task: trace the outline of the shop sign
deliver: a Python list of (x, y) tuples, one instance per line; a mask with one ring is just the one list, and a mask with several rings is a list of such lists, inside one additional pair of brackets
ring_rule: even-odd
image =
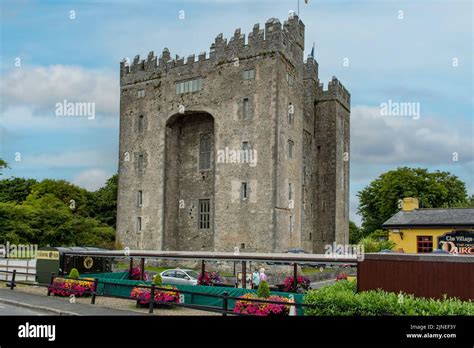
[(446, 251), (452, 254), (467, 255), (474, 255), (474, 230), (458, 230), (446, 233), (443, 235), (438, 237), (438, 248), (442, 250)]

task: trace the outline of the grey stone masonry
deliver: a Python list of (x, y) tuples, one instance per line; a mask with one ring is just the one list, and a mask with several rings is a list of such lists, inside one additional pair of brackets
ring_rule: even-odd
[(144, 61), (137, 55), (131, 63), (125, 60), (120, 63), (120, 142), (117, 238), (125, 248), (154, 250), (195, 250), (261, 252), (282, 252), (292, 248), (301, 248), (309, 252), (322, 252), (326, 243), (348, 243), (349, 139), (350, 94), (335, 77), (329, 83), (326, 91), (318, 80), (318, 63), (311, 56), (304, 60), (304, 25), (295, 14), (282, 24), (275, 18), (268, 19), (263, 30), (257, 23), (246, 39), (239, 28), (228, 41), (220, 33), (212, 44), (210, 52), (173, 59), (166, 47), (158, 59), (152, 51)]

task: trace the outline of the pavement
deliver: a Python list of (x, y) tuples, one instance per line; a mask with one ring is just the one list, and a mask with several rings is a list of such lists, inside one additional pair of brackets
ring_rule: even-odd
[(28, 293), (7, 289), (0, 289), (0, 308), (0, 315), (54, 315), (81, 316), (85, 315), (90, 316), (100, 315), (101, 316), (114, 316), (145, 315), (138, 312), (102, 307), (96, 304), (95, 305), (79, 303), (71, 303), (67, 300), (62, 299), (51, 296), (47, 296)]

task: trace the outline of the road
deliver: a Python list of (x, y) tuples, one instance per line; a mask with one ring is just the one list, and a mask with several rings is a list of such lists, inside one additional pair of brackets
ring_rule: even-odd
[(38, 316), (46, 314), (44, 312), (36, 311), (29, 309), (12, 305), (3, 303), (0, 303), (0, 316)]
[(329, 279), (331, 280), (327, 280), (316, 282), (312, 282), (310, 285), (312, 290), (313, 289), (318, 289), (326, 285), (330, 285), (335, 283), (337, 281), (334, 279)]

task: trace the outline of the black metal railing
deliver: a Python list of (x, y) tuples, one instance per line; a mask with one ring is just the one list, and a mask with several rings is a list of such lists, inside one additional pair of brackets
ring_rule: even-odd
[[(160, 287), (155, 284), (148, 285), (144, 284), (134, 285), (109, 282), (96, 278), (92, 279), (78, 278), (70, 278), (66, 276), (61, 276), (51, 273), (50, 283), (46, 284), (18, 281), (15, 279), (17, 274), (26, 274), (28, 273), (14, 271), (0, 271), (0, 273), (7, 273), (12, 275), (11, 279), (5, 283), (13, 291), (17, 284), (29, 285), (33, 285), (47, 288), (47, 296), (50, 296), (52, 292), (56, 289), (75, 295), (79, 293), (91, 296), (91, 304), (95, 304), (96, 298), (98, 296), (131, 300), (137, 301), (137, 306), (140, 301), (146, 301), (149, 307), (148, 312), (153, 313), (155, 304), (167, 305), (187, 308), (211, 312), (219, 313), (225, 316), (229, 315), (252, 316), (252, 314), (242, 313), (237, 313), (229, 308), (229, 300), (250, 302), (275, 304), (295, 307), (295, 309), (302, 308), (315, 307), (316, 305), (312, 304), (298, 303), (295, 301), (278, 301), (256, 298), (245, 298), (230, 296), (226, 290), (221, 294), (213, 294), (184, 290)], [(196, 295), (213, 298), (218, 298), (222, 299), (222, 308), (213, 306), (192, 304), (188, 303), (160, 301), (154, 298), (156, 291), (174, 292), (180, 294)], [(98, 287), (100, 284), (107, 285), (148, 289), (150, 290), (150, 299), (138, 299), (128, 296), (124, 296), (106, 293), (98, 294)], [(56, 279), (74, 280), (93, 283), (91, 289), (82, 291), (55, 286), (54, 281)]]

